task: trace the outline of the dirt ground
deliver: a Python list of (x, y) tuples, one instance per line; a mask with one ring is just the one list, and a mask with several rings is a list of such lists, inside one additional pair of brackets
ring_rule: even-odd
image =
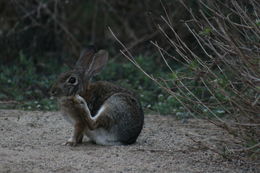
[(38, 111), (30, 112), (15, 110), (0, 110), (0, 173), (25, 173), (29, 172), (38, 173), (54, 172), (55, 173), (88, 172), (94, 173), (97, 172), (123, 172), (168, 172), (188, 173), (203, 172), (237, 172), (257, 172), (260, 170), (235, 161), (226, 161), (216, 154), (206, 149), (202, 149), (190, 139), (190, 135), (201, 141), (225, 136), (223, 131), (208, 123), (201, 120), (190, 120), (184, 123), (169, 116), (149, 115), (145, 115), (145, 126), (136, 144), (127, 146), (100, 146), (93, 144), (85, 137), (83, 144), (73, 147), (61, 145), (69, 138), (72, 128), (62, 117), (59, 112), (40, 112)]

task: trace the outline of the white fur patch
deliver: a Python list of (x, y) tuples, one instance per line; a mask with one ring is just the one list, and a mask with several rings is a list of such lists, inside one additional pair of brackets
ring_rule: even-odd
[(91, 116), (92, 121), (93, 120), (96, 120), (105, 110), (106, 107), (104, 105), (102, 106), (101, 107), (98, 111), (96, 115), (93, 117)]
[(96, 143), (100, 145), (121, 145), (121, 142), (119, 142), (114, 134), (102, 128), (97, 128), (99, 129), (92, 130), (87, 132), (87, 136)]
[(85, 99), (78, 95), (76, 95), (76, 98), (79, 100), (84, 102), (85, 103), (86, 103)]

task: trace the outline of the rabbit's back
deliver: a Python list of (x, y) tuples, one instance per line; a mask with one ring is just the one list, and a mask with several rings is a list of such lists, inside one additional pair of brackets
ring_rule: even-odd
[(86, 101), (90, 110), (92, 115), (96, 115), (99, 110), (105, 101), (110, 97), (115, 94), (120, 93), (124, 93), (133, 96), (134, 98), (138, 97), (133, 92), (124, 88), (113, 84), (109, 82), (103, 81), (99, 81), (90, 84), (84, 93), (80, 94)]
[(105, 127), (101, 127), (91, 132), (91, 138), (94, 138), (104, 140), (119, 141), (123, 144), (130, 144), (135, 142), (141, 131), (143, 126), (144, 118), (143, 111), (140, 103), (134, 94), (130, 91), (107, 82), (97, 82), (97, 83), (90, 85), (88, 92), (85, 96), (86, 101), (93, 116), (95, 116), (103, 111), (109, 119), (110, 123)]
[(143, 112), (141, 108), (141, 106), (137, 99), (135, 98), (131, 95), (124, 93), (118, 93), (113, 95), (106, 101), (104, 105), (107, 105), (108, 117), (109, 115), (114, 122), (115, 122), (114, 126), (112, 126), (111, 130), (116, 133), (119, 140), (120, 141), (124, 144), (130, 144), (135, 142), (141, 131), (143, 126), (144, 117)]

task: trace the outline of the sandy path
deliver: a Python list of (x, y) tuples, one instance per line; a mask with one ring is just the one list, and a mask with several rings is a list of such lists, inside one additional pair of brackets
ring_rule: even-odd
[(145, 126), (136, 144), (128, 146), (100, 146), (90, 143), (87, 138), (84, 138), (84, 144), (74, 147), (60, 145), (68, 139), (72, 129), (70, 125), (62, 118), (59, 112), (29, 112), (13, 110), (0, 110), (0, 172), (10, 173), (11, 172), (24, 173), (29, 172), (38, 173), (53, 172), (65, 173), (78, 172), (137, 172), (180, 172), (178, 173), (196, 172), (257, 172), (256, 168), (252, 168), (222, 160), (219, 156), (207, 150), (197, 149), (198, 147), (185, 135), (189, 133), (196, 135), (198, 140), (202, 140), (209, 137), (223, 136), (224, 132), (217, 128), (206, 122), (196, 120), (192, 120), (184, 124), (171, 117), (167, 117), (152, 115), (146, 115), (145, 122)]

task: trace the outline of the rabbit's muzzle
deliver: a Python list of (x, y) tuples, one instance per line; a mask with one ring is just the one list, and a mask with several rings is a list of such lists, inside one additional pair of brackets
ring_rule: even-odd
[(49, 92), (50, 96), (57, 97), (62, 95), (62, 93), (61, 89), (60, 89), (56, 87), (52, 87)]

